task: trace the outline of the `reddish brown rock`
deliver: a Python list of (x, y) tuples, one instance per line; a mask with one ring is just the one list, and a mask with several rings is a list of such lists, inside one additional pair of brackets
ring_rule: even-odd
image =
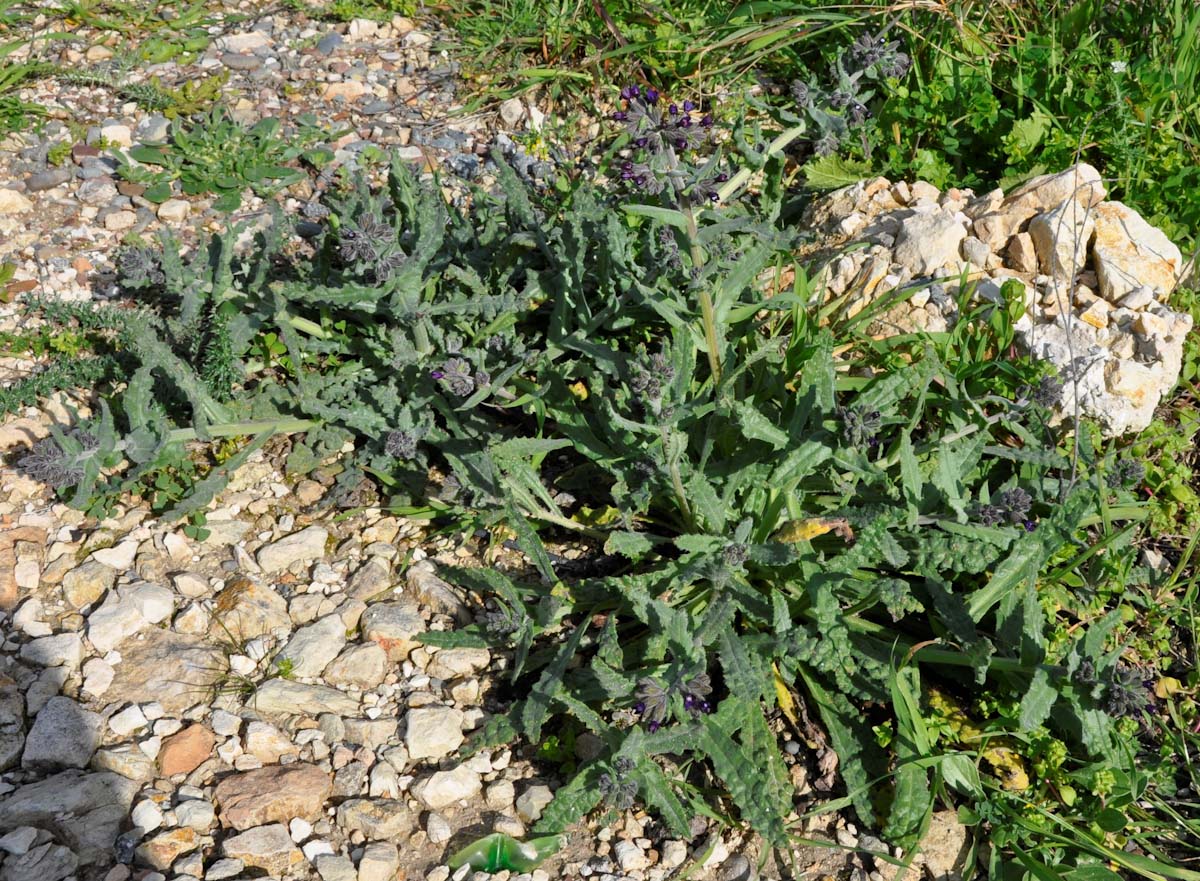
[(211, 755), (216, 743), (214, 734), (203, 725), (196, 723), (164, 739), (158, 758), (161, 775), (166, 777), (189, 773), (194, 770)]
[(222, 824), (240, 830), (277, 822), (285, 824), (294, 818), (314, 819), (320, 815), (324, 803), (333, 788), (330, 775), (314, 765), (301, 763), (279, 766), (272, 766), (232, 775), (221, 781), (214, 792)]

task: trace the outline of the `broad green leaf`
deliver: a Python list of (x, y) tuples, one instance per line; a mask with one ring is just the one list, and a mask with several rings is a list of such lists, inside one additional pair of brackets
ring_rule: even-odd
[(822, 190), (839, 189), (871, 176), (872, 170), (868, 163), (842, 159), (835, 154), (809, 160), (803, 167), (807, 185), (813, 189)]
[[(732, 695), (723, 701), (717, 713), (704, 717), (698, 743), (707, 755), (745, 820), (761, 835), (775, 846), (782, 846), (787, 840), (788, 833), (785, 818), (791, 810), (791, 790), (789, 780), (780, 758), (778, 745), (767, 727), (760, 706)], [(739, 732), (743, 735), (741, 745), (732, 736)]]
[(1021, 701), (1020, 707), (1019, 726), (1022, 731), (1029, 731), (1041, 725), (1049, 716), (1058, 697), (1058, 690), (1051, 680), (1048, 671), (1043, 667), (1039, 667), (1032, 677), (1029, 687)]
[(549, 718), (552, 700), (563, 689), (563, 677), (568, 665), (577, 652), (583, 636), (590, 624), (590, 617), (584, 616), (583, 621), (575, 629), (571, 636), (559, 649), (553, 661), (545, 670), (522, 705), (520, 724), (524, 734), (532, 741), (537, 742), (541, 736), (542, 727)]
[(643, 802), (654, 810), (672, 835), (686, 838), (689, 834), (692, 813), (686, 809), (676, 794), (675, 786), (655, 761), (648, 757), (643, 757), (635, 766), (631, 773), (639, 783), (639, 794)]
[(732, 408), (745, 437), (766, 442), (775, 450), (784, 449), (790, 442), (788, 435), (777, 427), (772, 421), (765, 416), (748, 401), (736, 401), (732, 403)]
[(422, 644), (444, 648), (454, 648), (473, 647), (484, 648), (491, 645), (478, 628), (449, 631), (428, 631), (417, 635), (416, 640)]
[(598, 785), (600, 771), (598, 766), (593, 763), (572, 777), (570, 781), (555, 792), (553, 800), (543, 811), (541, 816), (531, 831), (539, 835), (553, 835), (564, 832), (571, 826), (581, 820), (598, 805), (602, 797)]
[(686, 232), (688, 224), (685, 216), (679, 211), (658, 206), (634, 204), (626, 204), (621, 207), (629, 215), (648, 217)]

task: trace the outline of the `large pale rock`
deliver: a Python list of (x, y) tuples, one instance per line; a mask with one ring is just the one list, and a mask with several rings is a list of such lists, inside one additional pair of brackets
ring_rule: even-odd
[(553, 792), (546, 785), (535, 785), (527, 789), (516, 799), (515, 806), (518, 818), (527, 824), (531, 824), (540, 819), (543, 811), (554, 799)]
[(356, 599), (367, 601), (389, 590), (393, 585), (390, 570), (386, 562), (377, 558), (371, 558), (357, 569), (347, 585), (346, 594)]
[(413, 812), (403, 800), (391, 799), (371, 799), (353, 798), (342, 802), (337, 809), (337, 823), (347, 835), (356, 831), (363, 834), (368, 841), (394, 841), (412, 831)]
[(349, 646), (323, 670), (323, 681), (336, 685), (353, 686), (364, 690), (376, 687), (384, 680), (391, 665), (383, 648), (374, 642)]
[(0, 834), (25, 825), (47, 829), (77, 856), (82, 865), (111, 861), (112, 846), (127, 819), (131, 802), (141, 784), (109, 772), (89, 773), (73, 770), (21, 787), (0, 800)]
[(423, 707), (408, 710), (405, 719), (405, 744), (411, 759), (439, 759), (456, 751), (465, 739), (462, 732), (463, 716), (461, 711), (447, 707)]
[(214, 793), (222, 825), (241, 830), (274, 822), (282, 823), (294, 818), (314, 819), (320, 815), (325, 799), (331, 794), (332, 782), (329, 775), (316, 766), (302, 763), (272, 766), (229, 776), (220, 782)]
[(88, 639), (99, 653), (104, 653), (118, 647), (133, 635), (168, 618), (174, 609), (174, 595), (171, 590), (160, 585), (142, 583), (110, 591), (103, 604), (88, 616)]
[(1043, 175), (1032, 179), (1009, 193), (999, 205), (989, 204), (991, 210), (976, 217), (973, 226), (974, 234), (997, 252), (1008, 247), (1011, 237), (1021, 232), (1027, 223), (1037, 215), (1053, 210), (1072, 199), (1080, 203), (1085, 209), (1092, 208), (1104, 198), (1105, 191), (1098, 172), (1091, 165), (1081, 164), (1056, 174)]
[(86, 767), (99, 744), (103, 722), (99, 715), (85, 709), (68, 697), (58, 696), (50, 699), (39, 712), (27, 737), (22, 758), (22, 767), (35, 770), (51, 770)]
[(222, 852), (227, 858), (240, 860), (245, 866), (261, 869), (273, 877), (281, 877), (302, 862), (305, 856), (296, 848), (285, 826), (281, 824), (272, 824), (251, 829), (223, 841), (221, 846)]
[(37, 638), (22, 646), (20, 654), (22, 659), (39, 666), (47, 667), (62, 666), (72, 670), (79, 669), (83, 655), (83, 646), (82, 637), (77, 633), (70, 632)]
[(336, 657), (346, 643), (346, 627), (340, 616), (335, 614), (327, 616), (310, 625), (298, 629), (276, 657), (276, 666), (281, 661), (290, 661), (292, 675), (302, 678), (313, 678), (319, 676), (328, 664)]
[(938, 211), (926, 213), (915, 212), (903, 220), (895, 242), (893, 257), (895, 262), (911, 267), (915, 275), (929, 275), (941, 268), (957, 268), (960, 261), (960, 245), (967, 236), (966, 226), (952, 215)]
[(1090, 210), (1077, 200), (1072, 200), (1034, 217), (1029, 223), (1029, 234), (1033, 240), (1042, 273), (1070, 282), (1084, 265), (1095, 226)]
[(1000, 209), (1002, 213), (1029, 218), (1057, 207), (1067, 201), (1073, 199), (1079, 202), (1086, 208), (1092, 208), (1102, 201), (1106, 194), (1099, 171), (1089, 164), (1081, 163), (1058, 173), (1038, 176), (1019, 186), (1006, 195)]
[(0, 190), (0, 216), (22, 214), (33, 210), (33, 202), (18, 191), (6, 188)]
[(969, 851), (968, 844), (969, 830), (958, 821), (956, 811), (938, 811), (932, 815), (929, 827), (918, 848), (923, 858), (927, 875), (935, 881), (961, 881), (964, 875), (966, 857)]
[(261, 548), (255, 560), (265, 573), (282, 572), (294, 563), (311, 561), (321, 558), (324, 554), (329, 531), (317, 526), (311, 526), (284, 537)]
[(425, 808), (436, 811), (472, 798), (480, 793), (482, 785), (479, 775), (463, 764), (449, 771), (439, 771), (412, 786), (412, 795)]
[(102, 597), (104, 593), (113, 587), (117, 574), (114, 570), (95, 560), (88, 560), (63, 575), (62, 583), (64, 595), (70, 605), (77, 609), (91, 605)]
[(1114, 303), (1143, 286), (1149, 286), (1163, 298), (1174, 290), (1183, 262), (1182, 254), (1164, 233), (1146, 222), (1136, 211), (1120, 202), (1112, 201), (1099, 204), (1095, 212), (1095, 239), (1093, 257), (1101, 295), (1107, 300)]
[(472, 676), (486, 669), (492, 660), (488, 649), (477, 647), (459, 647), (439, 650), (428, 664), (426, 672), (431, 676), (444, 680), (450, 680), (459, 677)]
[(344, 716), (357, 714), (359, 707), (358, 702), (344, 693), (328, 687), (304, 684), (277, 678), (265, 682), (247, 701), (247, 706), (259, 714), (271, 716), (330, 713)]
[(388, 841), (375, 841), (365, 846), (358, 868), (358, 881), (394, 881), (400, 865), (398, 847)]
[(267, 765), (278, 763), (283, 756), (299, 753), (299, 747), (281, 731), (273, 726), (263, 722), (252, 721), (248, 724), (243, 743), (243, 750)]
[(462, 623), (467, 624), (471, 623), (471, 611), (466, 601), (465, 592), (453, 586), (438, 576), (435, 569), (429, 559), (415, 564), (408, 570), (406, 577), (409, 593), (421, 603), (434, 611), (453, 615)]
[(168, 714), (178, 714), (204, 700), (228, 669), (226, 656), (220, 649), (195, 637), (157, 628), (149, 628), (140, 639), (127, 641), (121, 648), (122, 659), (108, 693), (136, 703), (160, 702)]
[(377, 644), (384, 649), (391, 661), (398, 662), (406, 659), (413, 649), (419, 645), (415, 638), (427, 629), (418, 606), (411, 601), (380, 602), (367, 607), (361, 618), (360, 627), (364, 638)]
[(139, 862), (143, 863), (161, 872), (167, 871), (179, 856), (196, 849), (201, 843), (201, 838), (195, 829), (184, 825), (161, 833), (145, 841), (136, 849), (135, 854)]
[(1080, 320), (1072, 320), (1069, 329), (1065, 321), (1018, 330), (1018, 341), (1033, 357), (1056, 365), (1064, 385), (1058, 412), (1068, 417), (1074, 414), (1077, 402), (1081, 414), (1098, 422), (1105, 436), (1112, 437), (1143, 430), (1153, 419), (1154, 411), (1162, 397), (1175, 384), (1181, 367), (1183, 338), (1191, 327), (1190, 316), (1168, 312), (1172, 333), (1148, 341), (1148, 349), (1156, 357), (1153, 366), (1117, 356), (1109, 347), (1114, 337), (1113, 329), (1098, 329)]
[(216, 597), (211, 632), (214, 639), (223, 639), (237, 643), (267, 634), (276, 629), (291, 630), (291, 622), (286, 602), (277, 592), (244, 576), (232, 580)]

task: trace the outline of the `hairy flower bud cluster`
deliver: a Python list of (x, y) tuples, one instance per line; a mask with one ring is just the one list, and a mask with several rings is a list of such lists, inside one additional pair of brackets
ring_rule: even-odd
[(416, 432), (408, 430), (396, 430), (388, 433), (385, 443), (385, 453), (398, 459), (411, 460), (416, 456), (417, 450), (418, 436)]
[(1032, 521), (1028, 518), (1033, 501), (1032, 496), (1024, 489), (1018, 487), (997, 493), (990, 504), (981, 506), (978, 510), (978, 518), (985, 526), (996, 526), (1004, 524), (1024, 525), (1026, 529), (1032, 529)]
[(838, 409), (837, 413), (841, 426), (841, 435), (844, 443), (848, 446), (858, 448), (865, 446), (875, 447), (878, 443), (877, 435), (882, 427), (882, 420), (880, 411), (876, 410), (867, 411), (860, 408), (850, 407)]
[(633, 367), (630, 382), (631, 389), (643, 398), (643, 404), (661, 401), (664, 386), (669, 385), (675, 376), (674, 367), (663, 353), (655, 353), (647, 357), (643, 356)]
[(633, 806), (639, 787), (637, 781), (630, 776), (635, 764), (627, 758), (622, 757), (613, 762), (613, 773), (604, 772), (599, 776), (598, 785), (602, 796), (617, 810), (627, 810)]
[(89, 453), (99, 448), (99, 441), (91, 433), (81, 432), (74, 436), (81, 444), (85, 455), (75, 455), (65, 451), (56, 439), (51, 437), (39, 441), (28, 454), (18, 461), (19, 468), (30, 477), (55, 487), (69, 486), (79, 483), (84, 477), (84, 461)]
[(155, 288), (165, 284), (165, 274), (162, 268), (160, 255), (146, 247), (131, 246), (122, 249), (117, 255), (115, 260), (118, 283), (123, 287), (132, 289)]
[(1135, 486), (1141, 483), (1145, 477), (1145, 466), (1141, 462), (1131, 459), (1120, 459), (1114, 468), (1106, 476), (1106, 482), (1109, 488), (1116, 489), (1124, 487)]
[(338, 257), (344, 264), (364, 271), (378, 282), (386, 281), (408, 258), (398, 244), (396, 230), (375, 215), (367, 214), (356, 223), (348, 222), (338, 231), (337, 246)]
[(639, 680), (635, 697), (637, 701), (634, 709), (642, 718), (650, 732), (656, 732), (666, 722), (669, 712), (671, 695), (677, 691), (682, 697), (685, 709), (694, 714), (713, 712), (713, 707), (708, 699), (712, 691), (711, 680), (706, 672), (700, 672), (684, 681), (665, 687), (653, 678), (647, 677)]

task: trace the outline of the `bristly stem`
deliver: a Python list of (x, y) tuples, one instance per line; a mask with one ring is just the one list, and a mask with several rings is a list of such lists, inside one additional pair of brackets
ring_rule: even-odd
[[(808, 127), (802, 124), (786, 130), (779, 135), (768, 145), (765, 155), (769, 157), (778, 154), (793, 142), (805, 135)], [(726, 181), (717, 192), (719, 200), (718, 204), (725, 202), (742, 186), (747, 182), (754, 172), (753, 169), (743, 168)]]
[[(710, 366), (714, 386), (720, 385), (722, 369), (714, 306), (709, 292), (703, 284), (698, 284), (698, 290)], [(680, 203), (681, 211), (686, 219), (690, 253), (694, 269), (698, 270), (704, 265), (704, 256), (699, 244), (697, 223), (691, 205), (681, 198)]]

